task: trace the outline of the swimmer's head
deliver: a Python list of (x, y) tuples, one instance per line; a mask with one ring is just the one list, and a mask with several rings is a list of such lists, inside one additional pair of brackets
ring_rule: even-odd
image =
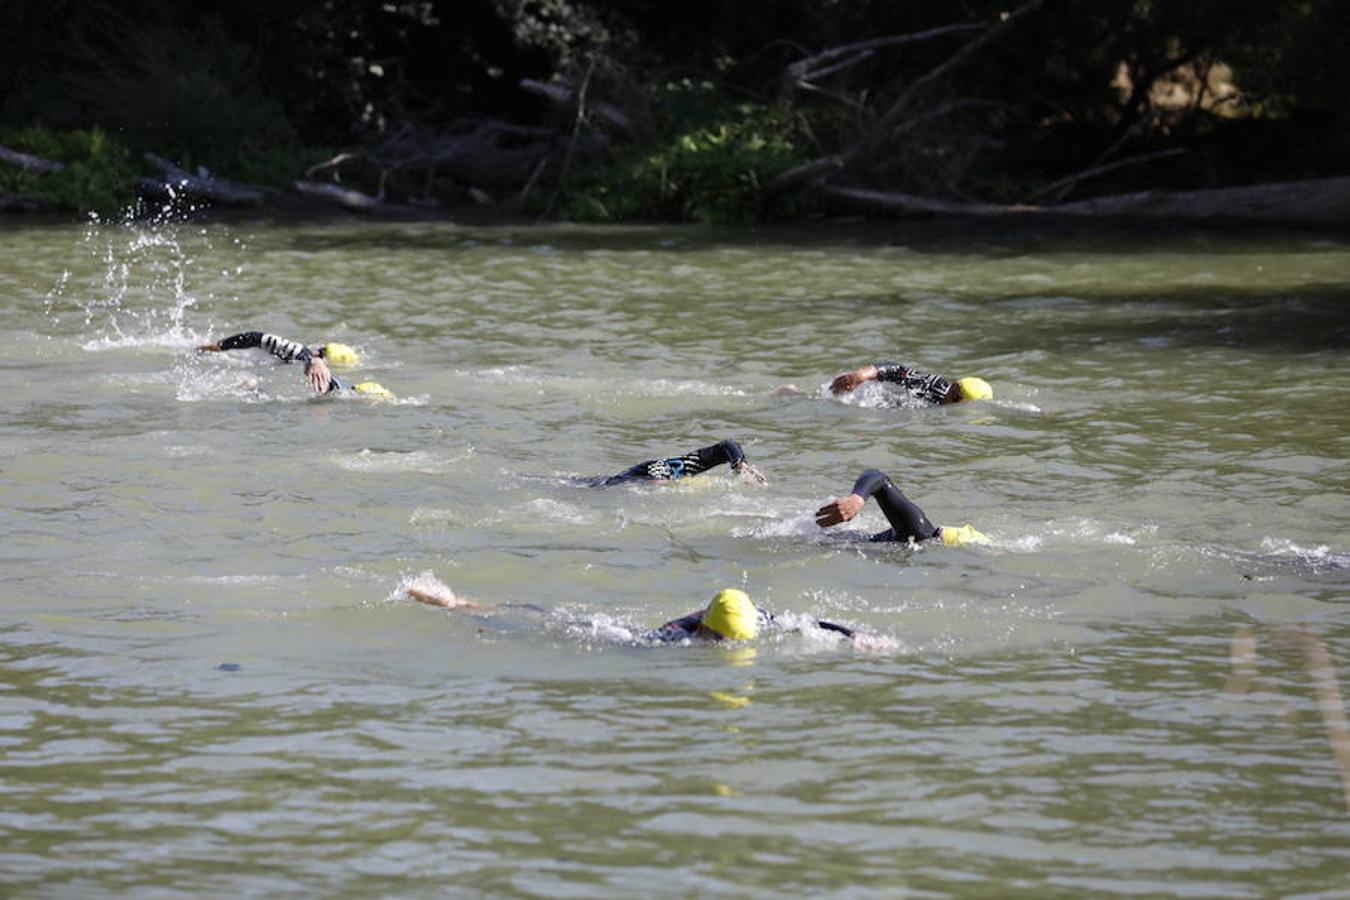
[(940, 533), (942, 543), (946, 546), (958, 547), (968, 544), (989, 544), (989, 538), (969, 524), (959, 526), (941, 526)]
[(990, 385), (984, 380), (978, 377), (964, 377), (954, 382), (959, 394), (959, 400), (974, 400), (991, 399), (993, 395)]
[(322, 355), (326, 361), (333, 365), (342, 366), (354, 366), (359, 364), (360, 360), (358, 353), (351, 346), (341, 343), (331, 342), (324, 345)]
[(758, 612), (745, 591), (733, 588), (727, 588), (718, 592), (711, 601), (702, 618), (702, 624), (727, 640), (749, 640), (756, 636), (758, 628)]
[(393, 399), (393, 394), (377, 382), (362, 382), (357, 384), (353, 385), (353, 390), (362, 395), (374, 397), (382, 399)]

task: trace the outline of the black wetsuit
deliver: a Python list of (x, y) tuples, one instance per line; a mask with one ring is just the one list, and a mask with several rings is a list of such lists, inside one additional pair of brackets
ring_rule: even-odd
[(660, 481), (672, 481), (699, 474), (718, 465), (730, 464), (733, 470), (738, 470), (746, 456), (735, 440), (725, 440), (715, 444), (690, 452), (678, 457), (648, 460), (633, 466), (615, 475), (584, 479), (584, 483), (590, 486), (605, 486), (633, 482)]
[[(705, 610), (700, 610), (666, 623), (659, 628), (647, 633), (644, 637), (647, 641), (662, 642), (677, 642), (694, 639), (698, 633), (699, 627), (705, 614)], [(839, 633), (850, 638), (855, 635), (855, 631), (845, 626), (817, 619), (816, 624), (819, 628)], [(762, 609), (757, 609), (760, 630), (775, 626), (776, 622), (774, 615)]]
[(953, 387), (951, 382), (939, 375), (915, 370), (896, 362), (875, 363), (878, 374), (876, 380), (898, 384), (915, 396), (929, 404), (938, 405), (948, 402), (947, 398)]
[[(287, 363), (297, 360), (304, 362), (307, 373), (312, 358), (324, 358), (324, 349), (313, 350), (302, 344), (272, 334), (255, 331), (233, 335), (220, 341), (219, 346), (222, 351), (240, 349), (261, 348)], [(336, 376), (332, 376), (328, 392), (341, 391), (344, 387)]]
[(871, 541), (923, 541), (941, 537), (941, 529), (933, 525), (923, 512), (896, 487), (886, 474), (876, 469), (869, 469), (860, 474), (851, 491), (865, 499), (874, 497), (892, 527), (872, 536)]

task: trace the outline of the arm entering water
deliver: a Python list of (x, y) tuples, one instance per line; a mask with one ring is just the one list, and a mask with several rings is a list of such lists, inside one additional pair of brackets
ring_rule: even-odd
[(198, 352), (220, 352), (238, 349), (261, 348), (287, 363), (297, 360), (304, 361), (305, 374), (312, 388), (320, 395), (341, 386), (333, 377), (324, 359), (304, 345), (275, 335), (258, 331), (251, 331), (230, 336), (219, 341), (202, 345), (197, 348)]

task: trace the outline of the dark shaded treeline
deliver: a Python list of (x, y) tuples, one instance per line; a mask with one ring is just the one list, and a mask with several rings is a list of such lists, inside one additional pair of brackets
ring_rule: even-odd
[(471, 188), (563, 215), (713, 219), (800, 215), (820, 206), (808, 189), (823, 182), (958, 201), (1041, 202), (1145, 188), (1191, 188), (1345, 174), (1350, 153), (1350, 73), (1340, 59), (1350, 42), (1350, 4), (1333, 0), (1050, 0), (1017, 5), (976, 0), (785, 0), (756, 4), (708, 0), (428, 0), (381, 3), (353, 0), (8, 0), (0, 5), (0, 144), (61, 155), (32, 130), (100, 129), (135, 160), (145, 150), (244, 180), (280, 186), (307, 174), (393, 198), (455, 199)]

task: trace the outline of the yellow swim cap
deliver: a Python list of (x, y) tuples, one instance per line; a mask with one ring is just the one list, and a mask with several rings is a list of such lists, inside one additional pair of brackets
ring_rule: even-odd
[(393, 399), (393, 394), (381, 385), (375, 382), (364, 382), (353, 385), (353, 390), (360, 394), (385, 399)]
[(738, 589), (728, 588), (720, 591), (714, 597), (703, 615), (701, 623), (729, 640), (748, 640), (756, 637), (758, 626), (758, 612), (746, 593)]
[(985, 544), (989, 543), (988, 537), (969, 524), (959, 526), (942, 526), (940, 530), (942, 542), (946, 546), (958, 547), (967, 544)]
[(360, 363), (360, 357), (353, 348), (345, 344), (333, 342), (324, 345), (324, 358), (331, 364), (342, 366), (354, 366)]
[(990, 399), (993, 395), (990, 385), (983, 379), (976, 377), (967, 377), (956, 380), (956, 384), (964, 400)]

